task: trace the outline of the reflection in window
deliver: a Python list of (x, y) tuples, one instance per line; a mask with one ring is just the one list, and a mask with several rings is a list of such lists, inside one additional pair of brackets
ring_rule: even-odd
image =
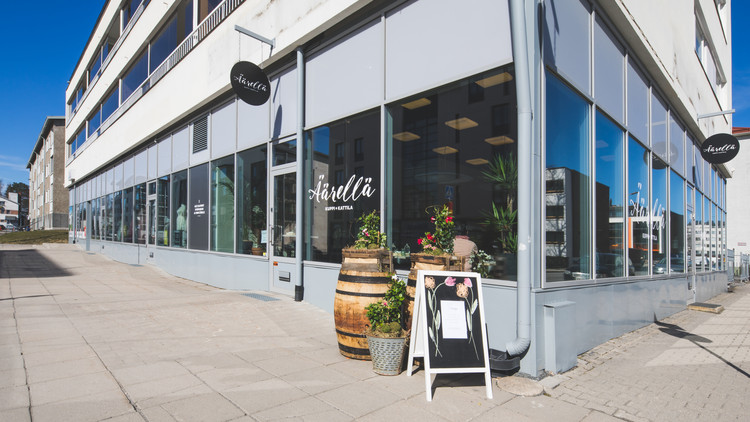
[(106, 206), (105, 211), (103, 215), (103, 219), (102, 230), (104, 234), (104, 240), (112, 241), (114, 237), (113, 229), (114, 231), (113, 222), (114, 195), (110, 194), (106, 196)]
[(649, 275), (649, 255), (651, 234), (649, 228), (649, 217), (651, 208), (649, 204), (649, 180), (648, 163), (650, 154), (647, 153), (645, 148), (633, 138), (629, 138), (628, 149), (628, 235), (628, 256), (634, 267), (634, 275)]
[(102, 104), (101, 113), (101, 120), (102, 122), (106, 121), (109, 116), (118, 108), (119, 102), (119, 89), (115, 88), (108, 96)]
[(557, 205), (564, 206), (566, 211), (564, 218), (553, 220), (546, 220), (546, 231), (563, 231), (566, 237), (564, 244), (546, 244), (546, 267), (547, 281), (557, 281), (565, 279), (592, 279), (590, 256), (592, 219), (590, 213), (591, 202), (589, 184), (589, 107), (586, 101), (561, 82), (557, 77), (548, 72), (546, 96), (547, 100), (546, 127), (546, 181), (556, 180), (563, 184), (562, 192), (545, 195), (546, 205)]
[(198, 22), (202, 22), (223, 0), (198, 0)]
[(595, 217), (597, 265), (596, 272), (596, 278), (617, 277), (624, 277), (626, 268), (630, 270), (630, 266), (625, 266), (624, 243), (624, 206), (623, 202), (624, 194), (623, 190), (624, 180), (624, 132), (600, 112), (596, 113), (596, 196)]
[(687, 272), (693, 272), (693, 252), (695, 248), (694, 245), (698, 246), (694, 240), (695, 232), (695, 226), (693, 219), (695, 215), (694, 198), (694, 191), (693, 186), (687, 185), (687, 189), (686, 204), (687, 208), (686, 219), (686, 234), (687, 238), (686, 249)]
[(133, 188), (129, 188), (124, 190), (123, 191), (123, 210), (122, 233), (122, 241), (128, 243), (133, 243)]
[(721, 255), (718, 249), (719, 241), (718, 243), (717, 228), (717, 209), (715, 204), (711, 203), (710, 205), (711, 213), (710, 229), (711, 257), (711, 262), (710, 269), (714, 271), (718, 269), (718, 259)]
[(136, 243), (141, 244), (146, 244), (146, 236), (147, 232), (146, 227), (147, 218), (146, 213), (146, 184), (139, 184), (134, 187), (134, 238)]
[(174, 221), (174, 225), (172, 229), (172, 240), (171, 244), (173, 247), (184, 248), (187, 246), (187, 195), (188, 191), (187, 182), (187, 171), (183, 170), (172, 175), (172, 200), (171, 209), (172, 221)]
[(91, 201), (91, 216), (92, 220), (91, 229), (91, 239), (96, 240), (100, 240), (100, 234), (99, 203), (99, 198), (96, 198)]
[(705, 271), (711, 271), (711, 257), (715, 255), (715, 249), (712, 248), (711, 239), (712, 239), (711, 232), (711, 203), (709, 198), (704, 195), (703, 200), (703, 246), (704, 244), (703, 253), (704, 258), (703, 269)]
[(239, 218), (237, 230), (237, 253), (261, 255), (266, 252), (267, 238), (267, 220), (266, 216), (267, 204), (267, 147), (263, 145), (237, 153), (237, 210)]
[(684, 200), (685, 182), (676, 172), (670, 172), (670, 215), (669, 219), (670, 229), (670, 258), (669, 273), (680, 273), (685, 272), (685, 217)]
[(274, 166), (285, 164), (292, 163), (296, 161), (296, 150), (297, 144), (296, 140), (292, 140), (285, 142), (275, 143), (272, 148), (272, 162)]
[(123, 77), (121, 81), (122, 98), (123, 102), (138, 88), (148, 75), (148, 58), (145, 49)]
[(156, 219), (156, 245), (169, 246), (170, 215), (169, 212), (169, 176), (164, 176), (158, 179), (157, 178)]
[[(354, 243), (358, 226), (357, 220), (362, 214), (380, 209), (380, 114), (379, 109), (325, 125), (309, 131), (306, 137), (312, 156), (311, 170), (306, 181), (306, 203), (311, 232), (305, 247), (308, 259), (327, 262), (341, 262), (341, 249)], [(359, 164), (356, 159), (358, 142), (362, 153), (367, 157), (367, 161)], [(357, 167), (361, 164), (365, 165), (357, 174)], [(336, 194), (328, 195), (336, 190)]]
[(179, 45), (192, 31), (193, 15), (193, 11), (192, 0), (188, 0), (181, 3), (175, 14), (152, 42), (149, 51), (150, 56), (149, 67), (149, 73), (153, 72)]
[[(651, 232), (652, 264), (656, 273), (656, 265), (660, 262), (668, 257), (667, 226), (668, 228), (667, 199), (667, 184), (668, 170), (665, 162), (655, 155), (652, 158), (652, 192), (651, 201), (652, 209)], [(666, 260), (664, 263), (666, 270)]]
[(234, 252), (234, 195), (235, 191), (234, 178), (234, 156), (230, 156), (211, 162), (211, 225), (210, 250), (221, 252)]
[(670, 166), (681, 175), (684, 175), (685, 162), (684, 155), (684, 131), (676, 121), (670, 116), (670, 153), (669, 151)]
[(649, 103), (648, 90), (648, 86), (645, 80), (632, 62), (628, 60), (627, 79), (627, 111), (628, 127), (632, 135), (645, 142), (648, 138), (648, 107)]
[(517, 140), (515, 110), (516, 101), (513, 68), (508, 66), (474, 76), (438, 90), (426, 92), (390, 105), (388, 111), (387, 158), (386, 219), (389, 243), (396, 249), (395, 262), (397, 268), (408, 269), (410, 252), (422, 252), (416, 240), (432, 228), (426, 209), (431, 206), (447, 204), (453, 208), (458, 235), (465, 235), (481, 249), (495, 258), (496, 263), (490, 270), (490, 278), (512, 280), (516, 278), (517, 208)]
[(296, 258), (296, 241), (297, 237), (296, 216), (296, 173), (287, 173), (274, 177), (274, 204), (273, 237), (272, 244), (274, 257)]

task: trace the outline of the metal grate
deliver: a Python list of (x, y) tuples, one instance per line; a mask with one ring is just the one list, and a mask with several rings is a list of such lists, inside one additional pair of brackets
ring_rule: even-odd
[(278, 301), (279, 299), (272, 297), (255, 293), (244, 293), (241, 295), (248, 297), (266, 302)]
[(204, 116), (193, 123), (193, 149), (192, 147), (193, 154), (207, 149), (208, 133), (208, 116)]

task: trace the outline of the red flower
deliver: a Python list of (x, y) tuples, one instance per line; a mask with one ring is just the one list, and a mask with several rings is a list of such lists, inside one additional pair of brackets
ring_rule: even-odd
[(429, 234), (426, 235), (427, 239), (432, 240), (433, 240), (433, 236)]
[(417, 241), (417, 242), (420, 246), (422, 244), (422, 240), (420, 237)]
[(447, 218), (446, 216), (446, 222), (451, 222), (453, 221), (453, 217), (452, 216), (448, 216)]

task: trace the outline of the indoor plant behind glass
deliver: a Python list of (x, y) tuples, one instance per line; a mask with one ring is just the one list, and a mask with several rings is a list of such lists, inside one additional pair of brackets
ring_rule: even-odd
[(367, 317), (370, 323), (364, 332), (367, 339), (373, 366), (373, 371), (381, 375), (398, 375), (401, 371), (407, 337), (407, 332), (402, 329), (402, 309), (406, 294), (406, 283), (393, 274), (384, 298), (365, 307)]

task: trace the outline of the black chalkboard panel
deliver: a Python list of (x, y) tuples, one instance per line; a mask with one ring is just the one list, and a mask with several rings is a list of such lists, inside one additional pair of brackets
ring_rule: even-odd
[(480, 313), (479, 283), (477, 277), (426, 275), (424, 279), (424, 293), (428, 337), (427, 342), (427, 351), (430, 367), (435, 368), (481, 368), (485, 366), (485, 346), (483, 342), (483, 326)]

